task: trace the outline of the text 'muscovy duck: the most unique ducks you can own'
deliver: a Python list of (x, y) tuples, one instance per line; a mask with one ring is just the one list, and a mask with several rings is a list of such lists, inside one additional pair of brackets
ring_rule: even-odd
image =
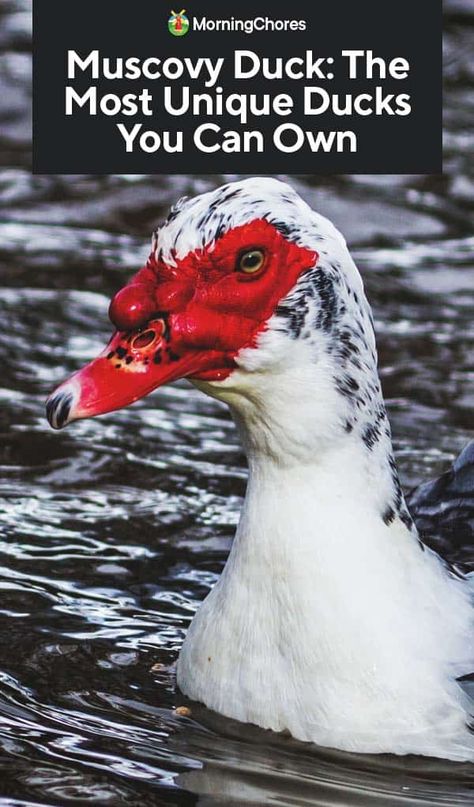
[(474, 737), (470, 730), (472, 702), (458, 680), (474, 671), (473, 610), (469, 580), (421, 543), (402, 494), (393, 455), (390, 430), (380, 386), (372, 318), (360, 276), (342, 236), (327, 219), (313, 211), (289, 185), (268, 177), (238, 181), (188, 200), (180, 200), (154, 238), (149, 261), (113, 299), (109, 315), (117, 330), (102, 354), (56, 389), (48, 399), (48, 417), (53, 428), (129, 405), (166, 382), (185, 377), (203, 391), (229, 405), (248, 457), (249, 481), (237, 532), (222, 576), (200, 608), (191, 625), (178, 659), (177, 682), (184, 694), (227, 716), (322, 745), (358, 752), (418, 754), (461, 760), (474, 759)]

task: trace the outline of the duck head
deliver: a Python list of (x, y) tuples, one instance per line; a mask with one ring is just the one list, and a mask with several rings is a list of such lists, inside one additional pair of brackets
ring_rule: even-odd
[[(179, 201), (154, 239), (148, 262), (112, 300), (109, 313), (116, 330), (102, 354), (58, 387), (46, 402), (49, 421), (53, 428), (60, 428), (77, 419), (98, 415), (129, 405), (161, 385), (180, 378), (188, 378), (213, 396), (226, 400), (237, 413), (265, 406), (264, 423), (278, 432), (277, 420), (292, 417), (301, 422), (301, 440), (307, 444), (306, 412), (295, 413), (298, 406), (311, 410), (313, 423), (319, 414), (318, 433), (350, 432), (365, 409), (365, 420), (373, 422), (378, 399), (375, 347), (370, 314), (359, 275), (341, 235), (329, 221), (312, 210), (290, 186), (271, 178), (253, 178), (229, 184), (193, 199)], [(293, 433), (292, 445), (300, 439)]]

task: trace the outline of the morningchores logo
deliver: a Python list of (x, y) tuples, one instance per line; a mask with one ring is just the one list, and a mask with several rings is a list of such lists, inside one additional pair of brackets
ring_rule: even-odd
[(192, 31), (209, 33), (216, 32), (220, 33), (225, 32), (242, 32), (246, 34), (280, 32), (294, 32), (307, 30), (307, 20), (285, 19), (274, 19), (267, 16), (260, 16), (244, 19), (233, 17), (222, 19), (216, 19), (204, 16), (200, 17), (194, 16), (192, 20)]
[(182, 36), (186, 34), (189, 30), (189, 20), (186, 15), (186, 11), (187, 10), (183, 9), (179, 12), (171, 11), (171, 15), (168, 20), (168, 29), (170, 33), (174, 36)]

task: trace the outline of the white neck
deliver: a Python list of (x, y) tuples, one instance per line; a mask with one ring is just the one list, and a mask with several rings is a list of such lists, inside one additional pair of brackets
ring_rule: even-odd
[[(366, 360), (366, 367), (353, 371), (357, 384), (357, 393), (353, 395), (342, 394), (335, 381), (341, 373), (336, 361), (327, 350), (327, 337), (315, 335), (312, 341), (294, 341), (289, 345), (286, 335), (270, 331), (263, 334), (258, 350), (249, 349), (239, 356), (240, 368), (222, 383), (194, 382), (198, 387), (229, 405), (247, 455), (250, 471), (249, 496), (254, 486), (253, 478), (278, 480), (290, 475), (291, 499), (306, 497), (313, 507), (317, 500), (319, 513), (327, 515), (328, 530), (334, 522), (335, 511), (343, 510), (350, 523), (354, 513), (362, 511), (366, 518), (376, 518), (384, 527), (401, 518), (417, 541), (416, 531), (410, 521), (401, 491), (393, 455), (390, 430), (377, 374), (375, 354)], [(272, 363), (269, 368), (264, 359), (271, 354)], [(321, 516), (313, 513), (319, 524)]]
[[(278, 731), (286, 728), (297, 738), (350, 750), (416, 752), (443, 756), (465, 754), (451, 748), (453, 737), (463, 736), (466, 716), (457, 685), (447, 675), (448, 666), (458, 674), (469, 671), (473, 656), (466, 639), (472, 616), (465, 588), (448, 574), (438, 557), (420, 546), (415, 529), (409, 529), (398, 516), (385, 523), (383, 513), (394, 486), (390, 468), (376, 452), (374, 457), (354, 429), (350, 434), (338, 430), (339, 439), (326, 443), (318, 426), (313, 433), (316, 443), (310, 444), (311, 428), (305, 430), (306, 440), (278, 431), (278, 411), (286, 423), (298, 423), (298, 410), (307, 406), (303, 395), (294, 399), (293, 418), (281, 414), (290, 402), (275, 394), (262, 419), (263, 396), (240, 395), (238, 406), (229, 382), (227, 395), (248, 453), (249, 483), (237, 532), (223, 575), (194, 618), (178, 661), (178, 684), (187, 695), (226, 715)], [(433, 722), (440, 738), (433, 740)]]

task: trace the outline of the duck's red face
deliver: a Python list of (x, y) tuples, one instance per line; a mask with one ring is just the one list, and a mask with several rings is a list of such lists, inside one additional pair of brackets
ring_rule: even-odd
[(166, 263), (151, 255), (149, 261), (113, 299), (109, 311), (110, 318), (117, 330), (101, 355), (75, 374), (52, 393), (47, 404), (49, 421), (54, 428), (60, 428), (72, 420), (98, 415), (130, 404), (165, 383), (184, 377), (216, 381), (226, 378), (233, 371), (237, 354), (244, 348), (255, 345), (258, 333), (262, 331), (280, 301), (292, 288), (302, 272), (314, 266), (317, 256), (315, 252), (290, 242), (272, 225), (262, 218), (233, 228), (212, 243)]

